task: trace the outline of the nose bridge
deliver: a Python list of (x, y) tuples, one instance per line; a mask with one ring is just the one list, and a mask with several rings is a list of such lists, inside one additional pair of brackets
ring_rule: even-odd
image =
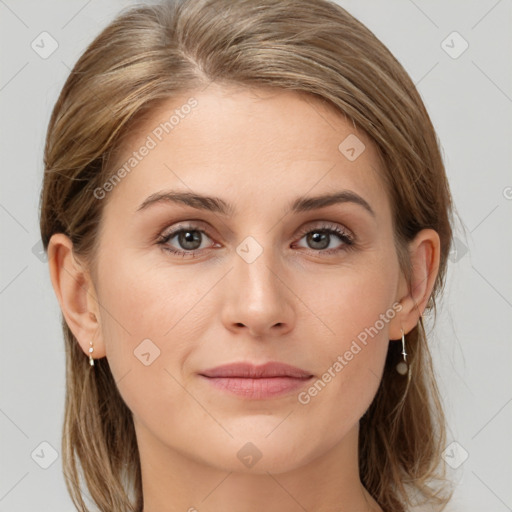
[(272, 235), (268, 233), (264, 235), (248, 235), (236, 248), (237, 257), (235, 259), (233, 276), (232, 277), (241, 287), (245, 297), (248, 299), (256, 301), (261, 300), (272, 300), (276, 294), (280, 294), (279, 284), (275, 275), (279, 259), (278, 256), (273, 248)]
[(263, 334), (277, 324), (283, 329), (286, 325), (290, 329), (292, 320), (292, 306), (284, 284), (279, 276), (281, 272), (280, 257), (275, 249), (275, 245), (272, 241), (272, 233), (248, 236), (236, 247), (233, 264), (233, 269), (229, 276), (229, 297), (226, 304), (224, 320), (232, 326), (242, 324), (250, 329), (253, 334)]

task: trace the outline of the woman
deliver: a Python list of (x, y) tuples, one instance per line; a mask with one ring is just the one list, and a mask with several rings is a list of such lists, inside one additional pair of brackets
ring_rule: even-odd
[(112, 22), (86, 50), (70, 74), (52, 114), (45, 151), (45, 175), (41, 199), (41, 232), (53, 286), (62, 310), (67, 362), (66, 412), (63, 433), (63, 462), (68, 488), (78, 510), (89, 511), (82, 496), (81, 471), (92, 500), (103, 511), (319, 511), (330, 510), (399, 512), (421, 502), (442, 509), (448, 499), (439, 458), (445, 442), (444, 420), (421, 316), (435, 310), (435, 299), (442, 289), (451, 241), (451, 198), (435, 132), (419, 95), (404, 69), (376, 37), (342, 8), (325, 0), (185, 0), (131, 9)]

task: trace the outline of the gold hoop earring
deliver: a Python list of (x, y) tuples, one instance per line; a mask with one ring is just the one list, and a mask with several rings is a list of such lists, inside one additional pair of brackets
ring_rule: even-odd
[(93, 350), (94, 352), (93, 343), (91, 339), (90, 343), (89, 354), (89, 364), (92, 366), (94, 366), (94, 360), (92, 356)]
[(401, 327), (402, 337), (402, 350), (403, 360), (398, 363), (396, 367), (396, 371), (401, 375), (405, 375), (408, 373), (409, 367), (406, 361), (407, 353), (406, 354), (405, 343), (405, 335), (403, 330)]

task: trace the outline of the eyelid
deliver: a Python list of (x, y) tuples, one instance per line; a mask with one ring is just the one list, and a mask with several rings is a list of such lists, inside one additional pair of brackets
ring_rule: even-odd
[(205, 235), (212, 240), (208, 229), (202, 226), (200, 221), (194, 221), (185, 221), (179, 222), (165, 229), (158, 236), (157, 241), (161, 242), (175, 237), (179, 232), (188, 230), (193, 231), (197, 231)]
[(165, 237), (182, 229), (192, 229), (208, 233), (210, 227), (208, 223), (202, 220), (198, 219), (187, 219), (189, 220), (177, 221), (174, 223), (169, 225), (159, 232), (161, 237)]
[(352, 241), (355, 241), (355, 236), (352, 231), (345, 227), (344, 225), (330, 221), (322, 220), (318, 220), (307, 224), (300, 229), (297, 236), (303, 236), (313, 230), (331, 230), (340, 231), (341, 233)]
[[(159, 232), (158, 238), (160, 239), (169, 237), (169, 236), (178, 232), (182, 229), (198, 230), (210, 238), (212, 238), (209, 233), (209, 224), (206, 222), (199, 219), (189, 219), (191, 220), (179, 221), (167, 227), (162, 231)], [(319, 219), (320, 220), (311, 221), (302, 226), (294, 236), (303, 236), (314, 229), (338, 229), (349, 238), (353, 240), (355, 239), (354, 233), (342, 224), (327, 220)]]

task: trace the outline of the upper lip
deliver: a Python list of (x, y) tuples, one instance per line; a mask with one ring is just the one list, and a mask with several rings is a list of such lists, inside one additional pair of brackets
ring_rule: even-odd
[(199, 372), (201, 375), (212, 378), (216, 377), (247, 378), (260, 378), (283, 377), (304, 378), (313, 376), (310, 372), (284, 363), (276, 362), (270, 362), (260, 365), (255, 365), (251, 363), (240, 362), (236, 362), (219, 366)]

